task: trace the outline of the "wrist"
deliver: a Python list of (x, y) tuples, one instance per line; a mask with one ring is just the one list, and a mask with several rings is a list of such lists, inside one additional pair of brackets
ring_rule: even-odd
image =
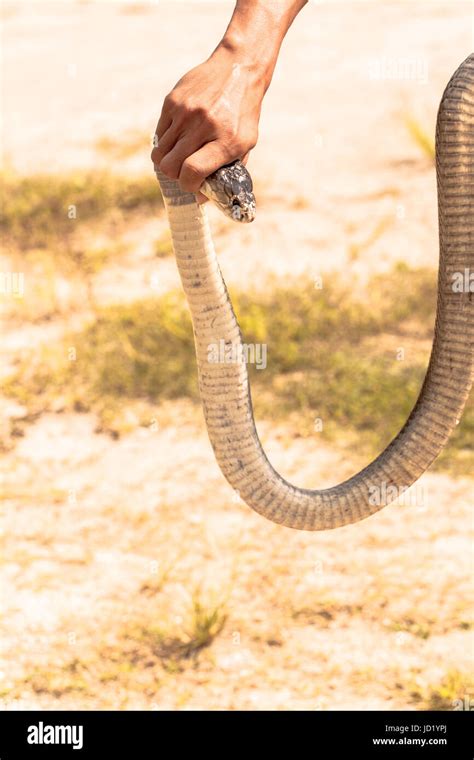
[(262, 84), (265, 92), (270, 85), (277, 58), (278, 50), (272, 51), (267, 48), (264, 52), (257, 43), (251, 42), (243, 35), (236, 31), (228, 30), (212, 55), (213, 56), (225, 58), (235, 64), (242, 66), (254, 79)]

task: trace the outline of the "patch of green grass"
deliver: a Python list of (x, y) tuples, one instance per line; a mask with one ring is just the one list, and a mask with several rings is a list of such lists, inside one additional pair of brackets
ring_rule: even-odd
[(407, 116), (405, 119), (405, 125), (412, 139), (418, 146), (428, 159), (434, 162), (436, 153), (434, 133), (432, 134), (415, 118), (411, 116)]
[(75, 247), (69, 251), (69, 258), (79, 272), (85, 276), (92, 277), (111, 261), (117, 260), (120, 256), (126, 252), (127, 248), (123, 243), (118, 242), (107, 246), (83, 248), (84, 247)]
[(101, 683), (107, 683), (120, 680), (125, 677), (125, 678), (133, 674), (135, 669), (133, 663), (127, 661), (125, 662), (121, 662), (113, 663), (113, 667), (101, 672), (98, 678)]
[(18, 399), (23, 399), (27, 405), (41, 397), (46, 404), (57, 396), (66, 394), (65, 406), (80, 411), (96, 408), (99, 401), (120, 403), (127, 399), (148, 399), (152, 401), (184, 397), (197, 398), (197, 382), (195, 366), (193, 337), (188, 314), (181, 294), (170, 294), (160, 299), (152, 299), (129, 304), (106, 307), (98, 312), (97, 318), (82, 331), (69, 337), (63, 346), (43, 347), (37, 356), (34, 365), (22, 364), (19, 377), (6, 383), (6, 388)]
[[(233, 297), (245, 342), (268, 344), (267, 369), (262, 372), (251, 366), (250, 372), (257, 418), (298, 415), (296, 425), (306, 433), (314, 431), (314, 419), (322, 419), (321, 434), (331, 438), (347, 432), (357, 434), (364, 452), (375, 453), (400, 429), (416, 400), (426, 369), (428, 357), (425, 346), (414, 361), (397, 361), (393, 350), (383, 350), (382, 339), (388, 335), (396, 336), (397, 345), (403, 345), (403, 338), (430, 340), (434, 321), (436, 279), (433, 272), (398, 267), (388, 275), (375, 277), (364, 290), (327, 279), (322, 290), (315, 289), (311, 280), (296, 280), (285, 285), (276, 284), (262, 293), (236, 293)], [(5, 383), (5, 391), (33, 413), (38, 413), (63, 399), (64, 408), (98, 411), (106, 429), (118, 408), (138, 400), (155, 404), (162, 400), (186, 397), (199, 401), (192, 326), (182, 292), (158, 298), (104, 308), (97, 312), (97, 318), (80, 332), (70, 336), (62, 346), (45, 347), (22, 362), (16, 374)], [(469, 472), (474, 426), (474, 410), (471, 403), (441, 460), (440, 467), (459, 466), (461, 472)]]
[(322, 350), (318, 353), (318, 369), (307, 372), (305, 377), (297, 375), (286, 379), (276, 378), (271, 387), (272, 392), (262, 403), (264, 413), (270, 413), (277, 408), (280, 416), (297, 411), (304, 416), (306, 430), (313, 426), (315, 418), (322, 421), (323, 431), (330, 437), (336, 436), (341, 429), (355, 430), (363, 434), (363, 446), (371, 443), (374, 450), (385, 445), (402, 426), (412, 408), (420, 389), (425, 370), (423, 365), (403, 366), (392, 357), (372, 357), (347, 349), (333, 353)]
[(77, 668), (69, 664), (63, 668), (55, 667), (54, 669), (40, 668), (35, 668), (23, 681), (37, 694), (47, 694), (59, 698), (66, 694), (88, 691), (88, 685), (85, 679), (78, 672)]
[(161, 625), (152, 624), (130, 629), (127, 633), (127, 638), (132, 644), (132, 656), (137, 660), (148, 660), (152, 658), (159, 661), (168, 669), (175, 670), (181, 668), (180, 661), (197, 656), (201, 650), (210, 646), (223, 629), (227, 618), (225, 601), (221, 600), (210, 602), (204, 600), (199, 592), (195, 592), (192, 596), (190, 608), (185, 616), (185, 622), (174, 631), (165, 630)]
[(312, 604), (300, 606), (292, 606), (290, 614), (292, 619), (306, 625), (311, 625), (319, 627), (328, 627), (335, 619), (343, 616), (360, 614), (362, 608), (361, 605), (344, 604), (337, 600), (327, 597), (322, 596), (318, 601)]
[(469, 699), (473, 689), (472, 679), (465, 674), (458, 670), (454, 669), (447, 672), (441, 682), (436, 684), (431, 684), (426, 687), (414, 684), (410, 688), (412, 700), (418, 704), (419, 709), (432, 710), (444, 710), (463, 709), (466, 695)]
[(214, 640), (221, 632), (225, 624), (227, 617), (224, 603), (216, 603), (212, 605), (208, 605), (204, 604), (199, 596), (195, 595), (192, 601), (192, 608), (189, 625), (186, 634), (186, 638), (182, 646), (184, 656), (188, 657), (197, 653), (202, 649), (211, 645)]
[(138, 209), (155, 208), (162, 203), (158, 185), (152, 173), (147, 177), (126, 178), (102, 172), (90, 172), (64, 175), (45, 174), (26, 177), (4, 174), (1, 182), (2, 194), (2, 214), (0, 220), (0, 231), (8, 243), (21, 249), (48, 247), (54, 242), (66, 240), (76, 232), (79, 225), (102, 217), (109, 212), (130, 212)]
[(387, 626), (391, 631), (408, 633), (422, 639), (428, 639), (432, 632), (432, 627), (436, 621), (420, 622), (410, 619), (402, 619), (404, 620), (390, 622)]
[(282, 285), (280, 281), (270, 282), (264, 292), (232, 294), (234, 304), (245, 342), (268, 343), (268, 367), (264, 374), (276, 374), (320, 367), (321, 349), (332, 354), (342, 347), (350, 347), (351, 353), (357, 353), (357, 347), (365, 338), (386, 333), (402, 334), (408, 321), (413, 323), (419, 337), (429, 337), (432, 333), (436, 300), (436, 276), (427, 269), (413, 270), (400, 263), (389, 273), (373, 277), (366, 289), (356, 282), (346, 283), (340, 274), (325, 277), (322, 289), (316, 289), (309, 279), (294, 280)]
[(165, 236), (157, 240), (155, 244), (154, 250), (156, 258), (167, 258), (173, 254), (173, 247), (171, 238), (169, 234), (166, 234)]

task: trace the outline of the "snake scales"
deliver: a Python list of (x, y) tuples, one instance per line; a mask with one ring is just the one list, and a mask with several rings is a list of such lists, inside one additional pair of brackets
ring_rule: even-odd
[[(382, 508), (417, 480), (442, 450), (461, 417), (473, 381), (474, 296), (469, 287), (454, 288), (455, 277), (474, 271), (474, 53), (452, 75), (441, 100), (436, 127), (436, 157), (440, 246), (437, 311), (432, 351), (425, 379), (417, 401), (402, 430), (379, 456), (359, 473), (338, 485), (322, 490), (301, 489), (284, 480), (270, 464), (260, 443), (255, 426), (246, 366), (244, 362), (214, 363), (208, 361), (208, 345), (241, 346), (241, 334), (216, 257), (204, 207), (197, 204), (194, 194), (182, 192), (177, 182), (168, 179), (155, 167), (165, 202), (178, 267), (192, 317), (201, 397), (210, 440), (223, 475), (248, 505), (266, 518), (291, 528), (306, 530), (331, 529), (363, 519)], [(246, 222), (253, 218), (251, 187), (244, 182), (240, 202), (223, 176), (216, 173), (203, 186), (203, 191), (232, 217)], [(377, 489), (381, 499), (372, 498)]]

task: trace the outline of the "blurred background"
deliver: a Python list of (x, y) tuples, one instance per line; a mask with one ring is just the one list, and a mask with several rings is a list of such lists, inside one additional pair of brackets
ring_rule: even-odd
[[(450, 445), (429, 472), (395, 503), (363, 523), (320, 534), (303, 534), (268, 523), (245, 506), (219, 473), (205, 430), (197, 390), (192, 333), (149, 152), (164, 96), (184, 72), (208, 56), (222, 36), (233, 2), (71, 2), (3, 3), (2, 253), (0, 306), (2, 314), (0, 423), (5, 597), (1, 699), (4, 709), (462, 709), (473, 695), (471, 524), (474, 414), (472, 402)], [(437, 108), (447, 80), (473, 48), (472, 4), (454, 1), (310, 2), (290, 29), (263, 111), (259, 143), (250, 160), (259, 213), (254, 224), (242, 230), (210, 207), (209, 211), (217, 252), (247, 341), (268, 344), (267, 369), (251, 373), (256, 418), (264, 447), (279, 472), (297, 485), (315, 488), (335, 484), (368, 462), (398, 431), (416, 399), (428, 361), (434, 322), (438, 249), (434, 133)]]

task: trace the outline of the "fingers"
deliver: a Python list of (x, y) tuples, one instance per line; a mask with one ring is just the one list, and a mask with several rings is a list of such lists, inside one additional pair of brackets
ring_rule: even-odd
[(194, 153), (186, 158), (182, 164), (178, 179), (182, 189), (189, 192), (197, 192), (205, 179), (214, 171), (233, 159), (228, 150), (221, 142), (216, 140), (209, 142)]
[(152, 151), (151, 158), (154, 163), (157, 167), (165, 154), (172, 148), (178, 137), (176, 120), (173, 124), (173, 111), (170, 94), (164, 100), (161, 113), (155, 132), (153, 143), (154, 147)]
[[(160, 165), (163, 159), (174, 147), (179, 137), (178, 131), (175, 125), (170, 125), (170, 127), (165, 131), (161, 137), (158, 137), (158, 145), (153, 148), (151, 156), (153, 163), (161, 169)], [(157, 132), (155, 136), (159, 136)]]
[(170, 178), (175, 180), (179, 178), (184, 163), (186, 159), (200, 149), (204, 142), (204, 138), (200, 138), (199, 133), (195, 131), (187, 133), (177, 140), (173, 148), (165, 155), (160, 164), (160, 170)]
[(168, 108), (164, 104), (161, 115), (156, 128), (155, 133), (159, 142), (167, 130), (168, 130), (172, 123), (172, 116)]
[[(214, 171), (230, 161), (240, 158), (244, 164), (247, 162), (250, 150), (255, 142), (247, 141), (237, 141), (226, 134), (224, 138), (210, 137), (205, 124), (188, 123), (185, 130), (180, 120), (172, 120), (166, 129), (159, 138), (158, 145), (153, 150), (151, 156), (153, 163), (170, 179), (179, 180), (181, 186), (184, 191), (197, 193), (204, 180)], [(160, 119), (159, 126), (168, 122), (163, 114)], [(199, 194), (198, 202), (205, 202), (206, 198), (203, 194)]]

